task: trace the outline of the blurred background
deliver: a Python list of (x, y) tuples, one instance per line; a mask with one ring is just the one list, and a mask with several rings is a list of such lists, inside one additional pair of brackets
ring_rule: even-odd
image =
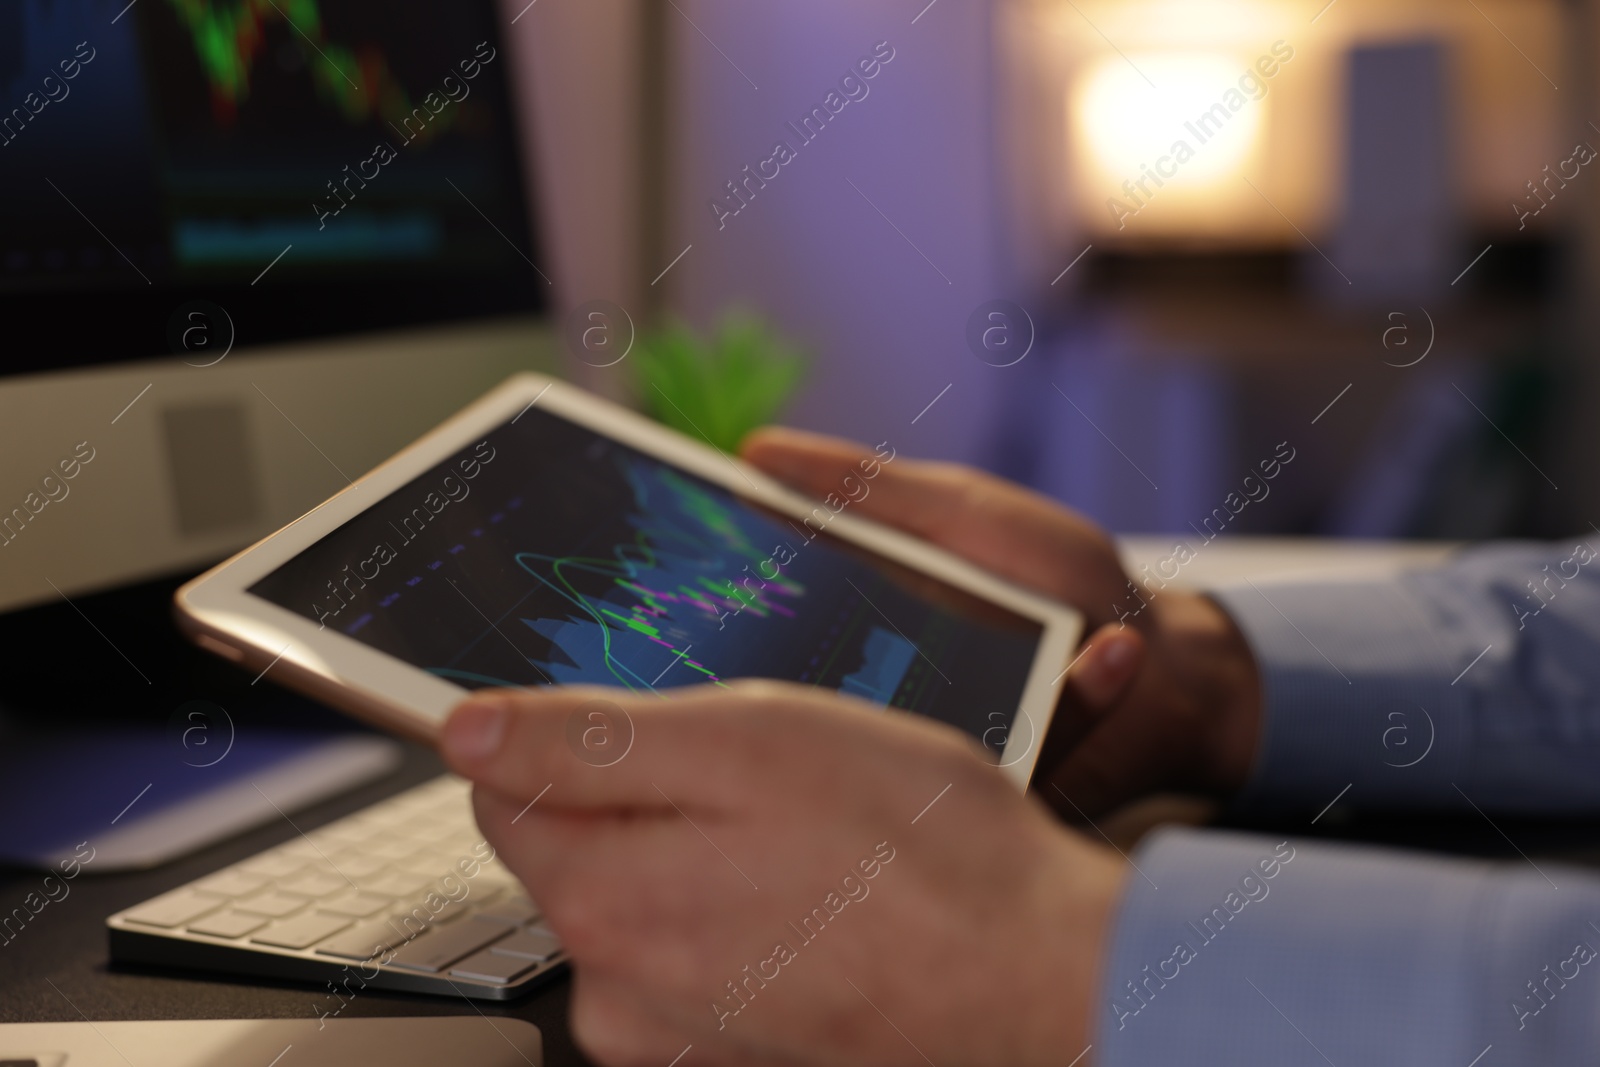
[[(0, 477), (0, 812), (0, 889), (36, 898), (34, 872), (5, 883), (6, 868), (48, 866), (92, 840), (95, 873), (142, 872), (79, 883), (0, 981), (0, 1019), (303, 1013), (304, 990), (130, 973), (140, 959), (184, 968), (214, 965), (120, 926), (108, 955), (104, 919), (440, 773), (439, 762), (277, 687), (319, 654), (291, 642), (247, 671), (183, 640), (168, 620), (178, 584), (316, 506), (516, 371), (556, 371), (726, 449), (769, 419), (997, 471), (1067, 503), (1113, 530), (1130, 571), (1225, 535), (1251, 535), (1184, 565), (1183, 583), (1382, 576), (1442, 557), (1452, 541), (1600, 532), (1600, 183), (1599, 0), (0, 0)], [(466, 566), (454, 590), (494, 629), (528, 598), (499, 565)], [(550, 1063), (570, 1056), (565, 983), (515, 1010), (546, 1028)], [(1474, 831), (1426, 827), (1428, 845), (1494, 853), (1502, 831), (1473, 819)], [(1537, 856), (1564, 831), (1520, 823), (1511, 832)], [(1380, 816), (1361, 831), (1416, 844), (1422, 833)], [(279, 977), (291, 972), (240, 951), (227, 966)], [(1312, 829), (1346, 834), (1338, 797)], [(524, 623), (547, 641), (562, 607)]]
[[(746, 5), (728, 0), (541, 0), (512, 29), (531, 59), (521, 88), (538, 119), (537, 169), (549, 207), (545, 225), (560, 313), (603, 298), (650, 322), (677, 316), (706, 331), (732, 306), (751, 307), (810, 353), (809, 370), (786, 421), (995, 469), (1065, 501), (1120, 532), (1193, 532), (1274, 450), (1294, 451), (1265, 498), (1232, 515), (1229, 532), (1420, 538), (1555, 536), (1589, 528), (1600, 486), (1593, 474), (1600, 186), (1596, 171), (1595, 3), (1524, 0), (913, 0)], [(600, 390), (625, 391), (620, 371), (573, 364), (573, 373)], [(863, 83), (839, 84), (875, 47), (894, 56)], [(796, 135), (816, 107), (830, 113), (809, 142)], [(789, 163), (766, 164), (779, 140), (795, 149)]]

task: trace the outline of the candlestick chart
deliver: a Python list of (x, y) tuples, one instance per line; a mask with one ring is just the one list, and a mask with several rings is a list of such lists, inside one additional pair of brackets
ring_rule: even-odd
[[(808, 583), (784, 571), (770, 546), (780, 538), (799, 539), (777, 522), (738, 505), (716, 489), (637, 456), (621, 472), (632, 505), (626, 521), (633, 535), (593, 553), (514, 552), (516, 568), (535, 585), (500, 622), (523, 636), (508, 639), (544, 682), (618, 685), (636, 691), (700, 682), (724, 686), (726, 678), (751, 675), (753, 664), (786, 662), (786, 671), (774, 675), (834, 685), (881, 704), (890, 704), (912, 665), (915, 649), (905, 637), (870, 621), (872, 609), (854, 596), (844, 603), (846, 611), (817, 619), (819, 605), (806, 605)], [(479, 654), (469, 650), (462, 660), (434, 673), (474, 684), (518, 684), (516, 679), (463, 669), (462, 661), (479, 661)], [(490, 642), (491, 655), (504, 657), (507, 644)], [(782, 557), (792, 563), (799, 552), (791, 543)]]
[[(267, 50), (269, 30), (280, 27), (288, 43), (308, 47), (304, 71), (319, 98), (350, 124), (376, 120), (397, 122), (412, 113), (414, 105), (381, 46), (370, 41), (358, 43), (339, 39), (328, 28), (320, 0), (166, 0), (186, 34), (206, 80), (214, 119), (223, 127), (231, 126), (253, 94), (253, 74)], [(431, 138), (443, 132), (454, 120), (456, 109), (450, 107), (431, 119), (423, 134)]]
[(804, 585), (777, 572), (771, 580), (756, 575), (764, 561), (772, 574), (768, 551), (757, 547), (748, 523), (742, 525), (728, 508), (700, 486), (667, 469), (631, 464), (626, 474), (636, 507), (629, 521), (636, 528), (632, 542), (616, 545), (605, 556), (561, 556), (519, 551), (516, 564), (568, 609), (564, 617), (523, 618), (523, 623), (551, 643), (553, 656), (541, 667), (558, 681), (593, 681), (601, 672), (628, 688), (651, 687), (653, 681), (634, 665), (651, 661), (649, 644), (668, 651), (672, 662), (721, 685), (720, 672), (688, 654), (697, 640), (704, 646), (736, 620), (757, 621), (777, 616), (796, 617), (791, 601), (805, 594)]

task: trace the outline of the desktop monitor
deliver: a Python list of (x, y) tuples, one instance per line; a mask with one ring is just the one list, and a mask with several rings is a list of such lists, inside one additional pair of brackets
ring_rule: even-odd
[[(512, 99), (518, 64), (500, 31), (507, 14), (489, 0), (8, 0), (0, 4), (0, 612), (82, 607), (82, 598), (153, 577), (197, 570), (304, 512), (513, 371), (550, 365), (543, 315), (552, 286), (541, 254)], [(151, 693), (153, 671), (99, 646), (92, 668), (79, 667), (58, 648), (31, 671), (8, 633), (10, 668), (0, 695), (0, 723), (38, 714), (53, 685), (110, 699)], [(81, 611), (85, 647), (99, 641), (94, 611)]]

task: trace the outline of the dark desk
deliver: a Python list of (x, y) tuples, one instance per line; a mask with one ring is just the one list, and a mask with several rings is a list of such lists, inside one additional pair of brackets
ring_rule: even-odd
[[(296, 836), (295, 830), (282, 820), (152, 872), (95, 877), (91, 868), (72, 883), (68, 897), (48, 905), (9, 943), (0, 943), (0, 1022), (218, 1018), (314, 1018), (331, 1003), (326, 990), (317, 986), (196, 972), (113, 967), (109, 964), (104, 917)], [(527, 1020), (542, 1030), (547, 1065), (589, 1064), (572, 1043), (566, 1023), (570, 978), (564, 973), (521, 1000), (505, 1005), (367, 990), (356, 996), (342, 1012), (341, 1018), (412, 1015), (505, 1015)], [(433, 777), (442, 770), (435, 755), (414, 747), (397, 774), (292, 816), (302, 830), (314, 828)], [(0, 910), (8, 910), (39, 886), (39, 873), (7, 871), (0, 875)], [(7, 812), (7, 818), (26, 818), (26, 812)]]

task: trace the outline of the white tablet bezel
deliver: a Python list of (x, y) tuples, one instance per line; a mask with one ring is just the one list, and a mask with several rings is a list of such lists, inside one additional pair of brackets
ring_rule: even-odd
[[(312, 511), (180, 588), (175, 603), (179, 626), (200, 645), (251, 670), (272, 673), (272, 679), (385, 728), (431, 744), (450, 709), (469, 691), (248, 592), (251, 586), (327, 534), (537, 404), (552, 413), (711, 482), (748, 501), (799, 520), (819, 505), (735, 458), (572, 385), (528, 372), (510, 379)], [(830, 519), (827, 532), (1040, 623), (1041, 635), (1016, 714), (1030, 729), (1009, 731), (999, 767), (1021, 788), (1026, 787), (1061, 690), (1068, 660), (1082, 634), (1082, 616), (1075, 610), (1012, 585), (928, 543), (854, 514), (847, 508)]]

